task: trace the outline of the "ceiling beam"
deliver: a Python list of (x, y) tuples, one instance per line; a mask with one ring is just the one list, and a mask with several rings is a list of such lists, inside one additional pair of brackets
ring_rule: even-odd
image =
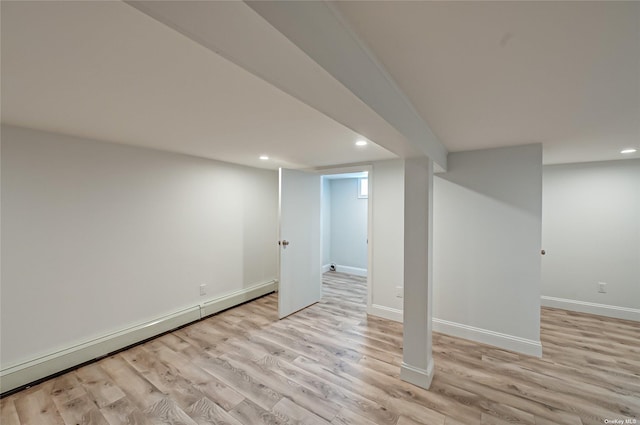
[(126, 1), (126, 3), (248, 71), (338, 122), (402, 158), (414, 156), (422, 153), (402, 132), (363, 101), (244, 2), (190, 1)]
[(348, 23), (330, 3), (323, 1), (246, 1), (246, 3), (354, 94), (401, 133), (419, 152), (428, 156), (442, 168), (446, 168), (447, 151), (387, 71), (350, 27)]

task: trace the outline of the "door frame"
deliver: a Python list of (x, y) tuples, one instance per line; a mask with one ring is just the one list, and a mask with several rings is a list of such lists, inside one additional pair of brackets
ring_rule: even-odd
[(367, 237), (368, 238), (367, 251), (367, 314), (371, 310), (373, 298), (372, 284), (373, 266), (373, 241), (374, 237), (373, 230), (373, 192), (374, 180), (373, 165), (364, 165), (346, 166), (331, 168), (324, 168), (315, 171), (322, 176), (329, 175), (363, 172), (368, 172), (368, 182), (369, 188), (367, 208)]

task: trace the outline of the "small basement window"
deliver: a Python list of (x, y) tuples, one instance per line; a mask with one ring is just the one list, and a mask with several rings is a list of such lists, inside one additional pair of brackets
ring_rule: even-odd
[(364, 199), (368, 198), (368, 178), (359, 178), (358, 181), (358, 198), (364, 198)]

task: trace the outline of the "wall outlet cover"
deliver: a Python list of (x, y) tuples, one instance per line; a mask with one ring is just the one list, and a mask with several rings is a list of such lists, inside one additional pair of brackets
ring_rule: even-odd
[(605, 282), (598, 282), (598, 292), (601, 293), (606, 293), (606, 289), (607, 283)]

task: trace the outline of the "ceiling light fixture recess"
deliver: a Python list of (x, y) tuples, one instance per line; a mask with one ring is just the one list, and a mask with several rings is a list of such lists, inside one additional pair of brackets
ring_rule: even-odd
[(265, 155), (262, 155), (258, 158), (261, 160), (265, 161), (269, 159), (269, 156)]
[(367, 142), (363, 140), (360, 140), (355, 143), (357, 147), (358, 146), (363, 146), (367, 145)]
[(627, 148), (620, 151), (621, 154), (629, 154), (637, 152), (637, 149), (633, 148)]

